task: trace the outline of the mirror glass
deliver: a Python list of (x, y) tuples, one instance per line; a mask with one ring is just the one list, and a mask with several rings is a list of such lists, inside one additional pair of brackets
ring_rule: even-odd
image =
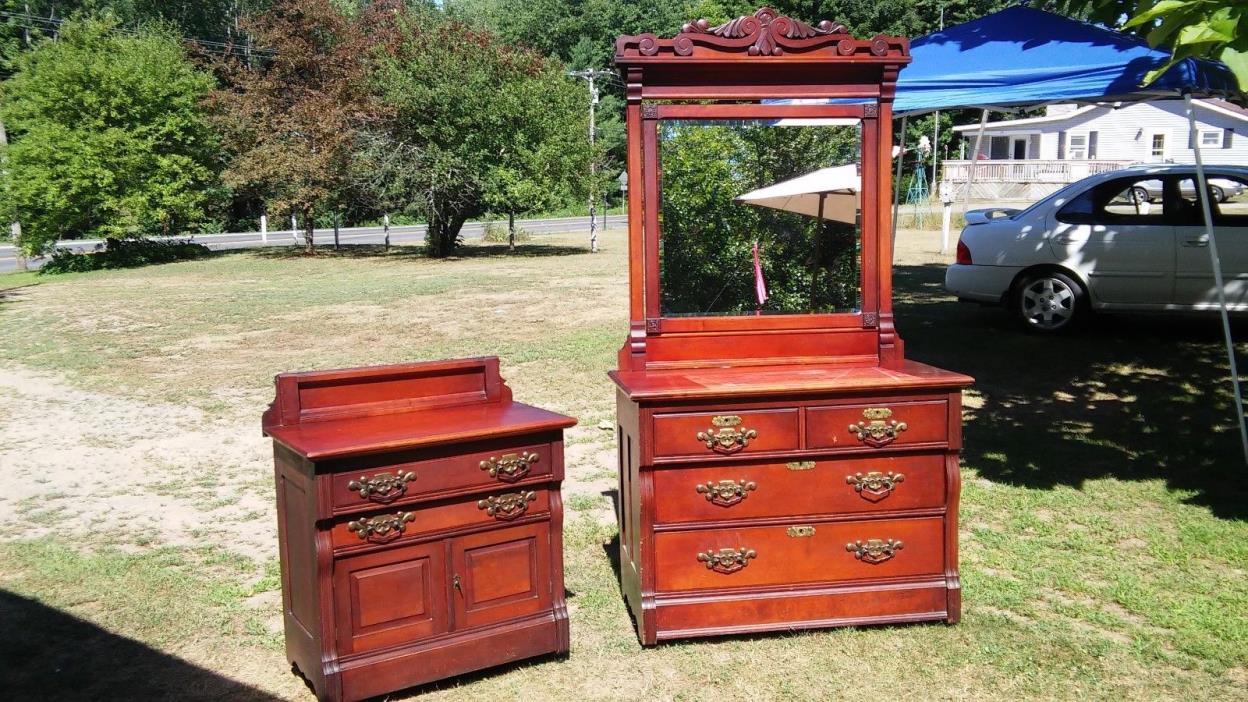
[(720, 121), (665, 120), (659, 123), (660, 211), (660, 280), (661, 314), (666, 317), (828, 313), (857, 312), (861, 306), (859, 206), (861, 131), (857, 120), (786, 119), (778, 120)]

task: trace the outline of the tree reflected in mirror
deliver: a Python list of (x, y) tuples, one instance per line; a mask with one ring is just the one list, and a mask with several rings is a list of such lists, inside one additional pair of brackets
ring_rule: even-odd
[[(860, 127), (830, 120), (804, 120), (790, 127), (790, 121), (666, 121), (659, 125), (660, 179), (660, 279), (661, 311), (664, 316), (713, 316), (855, 312), (861, 307), (861, 240), (856, 213), (860, 179), (854, 166), (861, 154)], [(758, 195), (747, 202), (738, 199), (745, 195)], [(783, 190), (780, 197), (765, 196)]]

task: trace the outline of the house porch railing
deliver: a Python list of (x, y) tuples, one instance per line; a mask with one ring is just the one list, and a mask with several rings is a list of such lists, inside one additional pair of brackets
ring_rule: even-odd
[[(1121, 169), (1134, 162), (1124, 160), (980, 160), (975, 162), (974, 181), (978, 183), (1063, 184), (1070, 183), (1094, 174)], [(953, 183), (966, 183), (972, 162), (967, 160), (944, 160), (942, 178)]]

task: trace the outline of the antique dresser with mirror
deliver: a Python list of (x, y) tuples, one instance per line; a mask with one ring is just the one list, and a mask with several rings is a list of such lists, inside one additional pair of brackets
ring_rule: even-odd
[(644, 34), (619, 38), (615, 58), (626, 84), (629, 198), (630, 326), (616, 369), (621, 585), (643, 644), (689, 637), (876, 623), (958, 620), (960, 611), (957, 547), (961, 390), (972, 382), (968, 377), (907, 360), (893, 323), (890, 220), (891, 104), (898, 72), (909, 61), (907, 40), (880, 36), (860, 41), (835, 22), (807, 24), (764, 9), (721, 25), (692, 21), (670, 40)]

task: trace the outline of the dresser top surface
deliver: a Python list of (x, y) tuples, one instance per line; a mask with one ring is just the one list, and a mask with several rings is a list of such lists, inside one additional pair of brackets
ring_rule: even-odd
[(819, 393), (854, 392), (882, 392), (929, 389), (938, 390), (952, 390), (968, 386), (974, 382), (971, 377), (912, 361), (906, 361), (899, 370), (879, 366), (855, 367), (811, 365), (715, 367), (650, 371), (613, 371), (609, 373), (613, 381), (633, 400), (671, 400), (722, 397), (802, 395)]
[(577, 424), (574, 418), (516, 402), (477, 404), (420, 411), (313, 422), (267, 428), (270, 437), (310, 460), (324, 460), (523, 434), (565, 429)]

